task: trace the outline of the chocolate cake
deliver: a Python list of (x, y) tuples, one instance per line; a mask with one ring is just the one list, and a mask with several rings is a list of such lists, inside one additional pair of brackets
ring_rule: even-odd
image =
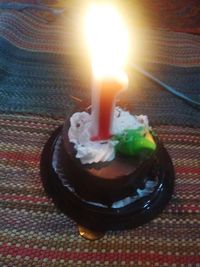
[(68, 180), (78, 196), (86, 201), (98, 203), (110, 207), (116, 202), (137, 194), (138, 189), (142, 190), (145, 186), (145, 183), (152, 180), (154, 182), (155, 173), (154, 167), (157, 150), (153, 153), (147, 159), (143, 160), (137, 157), (131, 157), (123, 155), (117, 155), (112, 161), (87, 164), (82, 164), (80, 159), (76, 158), (76, 152), (73, 143), (70, 142), (68, 135), (70, 124), (69, 118), (67, 119), (64, 125), (62, 133), (61, 160), (63, 168), (68, 175)]
[(46, 143), (42, 152), (40, 165), (42, 181), (45, 189), (59, 209), (68, 215), (79, 224), (91, 229), (100, 231), (125, 229), (135, 227), (149, 221), (157, 216), (165, 207), (169, 201), (173, 192), (174, 177), (174, 169), (169, 155), (164, 147), (157, 137), (153, 137), (156, 144), (156, 148), (148, 158), (141, 158), (116, 153), (115, 157), (111, 160), (104, 162), (95, 162), (87, 164), (83, 163), (77, 156), (76, 146), (71, 140), (69, 136), (70, 118), (68, 118), (63, 125), (57, 128)]

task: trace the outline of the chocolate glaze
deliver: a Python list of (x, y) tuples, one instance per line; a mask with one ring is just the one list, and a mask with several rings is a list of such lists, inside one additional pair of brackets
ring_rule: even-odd
[(77, 194), (87, 201), (98, 202), (110, 206), (114, 202), (129, 196), (133, 194), (139, 187), (142, 188), (144, 183), (144, 177), (151, 176), (151, 172), (153, 172), (153, 164), (155, 164), (155, 153), (148, 159), (142, 162), (138, 159), (133, 157), (117, 156), (112, 162), (103, 162), (83, 165), (75, 156), (76, 152), (72, 143), (71, 144), (68, 137), (69, 119), (67, 119), (64, 125), (62, 135), (62, 140), (63, 144), (62, 149), (62, 161), (66, 172), (70, 174), (69, 176), (70, 182), (73, 186)]

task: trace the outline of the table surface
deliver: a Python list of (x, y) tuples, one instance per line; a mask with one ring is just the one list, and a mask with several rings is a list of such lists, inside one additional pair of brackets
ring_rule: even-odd
[[(172, 158), (176, 173), (175, 191), (171, 201), (162, 214), (146, 225), (127, 231), (108, 231), (102, 239), (91, 242), (81, 238), (78, 234), (76, 223), (57, 209), (51, 199), (47, 197), (42, 185), (39, 168), (41, 152), (45, 143), (53, 131), (63, 123), (66, 113), (70, 112), (76, 102), (72, 96), (77, 97), (86, 102), (90, 103), (90, 70), (85, 62), (87, 58), (80, 49), (81, 38), (75, 30), (78, 20), (74, 10), (59, 17), (51, 17), (38, 11), (24, 10), (25, 11), (4, 10), (0, 15), (0, 180), (0, 266), (7, 266), (195, 266), (199, 266), (200, 262), (200, 229), (200, 129), (200, 112), (164, 90), (129, 67), (130, 87), (121, 98), (122, 102), (128, 104), (130, 110), (136, 114), (147, 114), (151, 122)], [(140, 38), (138, 48), (142, 42), (141, 57), (137, 59), (137, 64), (176, 89), (196, 100), (200, 99), (200, 36), (171, 30), (140, 27), (138, 30)], [(134, 57), (129, 57), (129, 63), (134, 62)]]

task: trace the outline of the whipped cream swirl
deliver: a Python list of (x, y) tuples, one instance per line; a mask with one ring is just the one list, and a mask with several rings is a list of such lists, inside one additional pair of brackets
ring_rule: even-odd
[[(70, 142), (74, 143), (74, 147), (77, 152), (75, 157), (80, 159), (82, 164), (88, 164), (108, 161), (112, 161), (115, 157), (115, 146), (117, 141), (110, 140), (96, 141), (90, 141), (92, 125), (92, 117), (90, 113), (85, 112), (77, 112), (72, 115), (70, 119), (70, 127), (68, 133), (68, 135)], [(149, 124), (147, 116), (143, 115), (137, 116), (132, 115), (128, 112), (119, 107), (115, 107), (114, 116), (112, 130), (113, 135), (117, 134), (121, 134), (126, 129), (136, 129), (142, 126), (149, 129)]]

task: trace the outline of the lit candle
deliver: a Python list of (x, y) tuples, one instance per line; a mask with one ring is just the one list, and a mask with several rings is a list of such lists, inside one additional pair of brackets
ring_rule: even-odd
[(118, 94), (127, 88), (128, 80), (127, 75), (123, 72), (115, 76), (110, 76), (95, 80), (94, 85), (92, 104), (92, 120), (93, 118), (92, 124), (93, 128), (91, 140), (105, 140), (110, 138), (112, 134), (112, 124), (113, 120), (116, 97)]
[(88, 13), (86, 24), (86, 29), (89, 51), (91, 55), (93, 74), (92, 105), (92, 133), (91, 140), (104, 140), (109, 139), (112, 134), (112, 126), (114, 111), (116, 96), (121, 92), (127, 88), (128, 83), (128, 79), (124, 69), (125, 60), (127, 55), (128, 39), (128, 35), (125, 27), (119, 15), (115, 9), (110, 6), (98, 5), (91, 8)]

